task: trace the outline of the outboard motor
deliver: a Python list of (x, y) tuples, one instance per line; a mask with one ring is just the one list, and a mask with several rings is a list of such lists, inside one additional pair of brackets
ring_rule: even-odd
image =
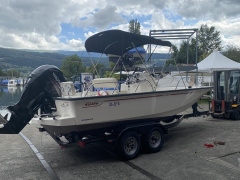
[(29, 76), (22, 94), (19, 102), (13, 106), (8, 106), (7, 109), (11, 112), (11, 116), (9, 121), (7, 120), (7, 116), (3, 117), (0, 113), (0, 134), (18, 134), (26, 125), (32, 119), (34, 115), (40, 107), (45, 113), (49, 113), (51, 110), (51, 108), (55, 106), (53, 99), (53, 97), (57, 97), (61, 96), (61, 90), (60, 83), (66, 81), (66, 80), (61, 71), (57, 67), (50, 65), (43, 65), (34, 70)]

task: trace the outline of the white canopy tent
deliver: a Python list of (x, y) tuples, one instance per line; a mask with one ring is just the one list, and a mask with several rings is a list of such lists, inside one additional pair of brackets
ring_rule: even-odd
[(210, 55), (203, 60), (197, 64), (198, 70), (198, 76), (201, 76), (201, 73), (205, 74), (206, 73), (210, 74), (208, 75), (202, 75), (202, 83), (204, 84), (209, 83), (209, 85), (213, 82), (212, 75), (213, 71), (215, 70), (219, 70), (236, 69), (240, 69), (240, 63), (234, 61), (226, 57), (220, 53), (216, 50), (214, 50)]
[(210, 72), (210, 73), (214, 71), (214, 70), (229, 69), (240, 69), (240, 63), (234, 61), (226, 57), (220, 53), (216, 50), (214, 50), (209, 56), (197, 64), (198, 70), (201, 72)]

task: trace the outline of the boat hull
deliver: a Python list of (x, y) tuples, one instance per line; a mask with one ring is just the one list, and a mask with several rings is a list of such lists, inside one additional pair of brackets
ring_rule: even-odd
[(55, 133), (57, 135), (69, 133), (73, 131), (77, 131), (79, 132), (100, 127), (110, 126), (116, 122), (124, 122), (137, 120), (158, 119), (156, 118), (162, 119), (173, 116), (187, 109), (211, 89), (212, 88), (201, 88), (189, 89), (166, 91), (157, 91), (153, 92), (129, 94), (92, 97), (80, 98), (56, 98), (55, 102), (57, 109), (56, 115), (59, 115), (56, 118), (48, 117), (41, 118), (37, 117), (32, 119), (32, 122), (39, 124)]

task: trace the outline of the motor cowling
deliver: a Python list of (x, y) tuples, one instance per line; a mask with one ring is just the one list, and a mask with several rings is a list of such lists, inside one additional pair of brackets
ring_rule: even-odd
[(49, 109), (45, 107), (46, 105), (50, 107), (54, 103), (53, 98), (61, 96), (61, 90), (60, 83), (66, 81), (65, 77), (64, 77), (62, 72), (57, 67), (50, 65), (43, 65), (34, 70), (29, 76), (25, 86), (19, 102), (12, 106), (8, 106), (7, 109), (10, 111), (11, 115), (9, 122), (4, 117), (0, 116), (0, 134), (18, 134), (26, 125), (32, 118), (39, 108), (43, 104), (47, 112)]

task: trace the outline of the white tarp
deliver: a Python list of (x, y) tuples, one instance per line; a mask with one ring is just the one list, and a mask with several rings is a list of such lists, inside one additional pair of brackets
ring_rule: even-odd
[(226, 57), (220, 53), (216, 50), (214, 50), (209, 56), (197, 64), (198, 68), (199, 71), (212, 72), (215, 70), (228, 69), (240, 69), (240, 63), (234, 61)]

